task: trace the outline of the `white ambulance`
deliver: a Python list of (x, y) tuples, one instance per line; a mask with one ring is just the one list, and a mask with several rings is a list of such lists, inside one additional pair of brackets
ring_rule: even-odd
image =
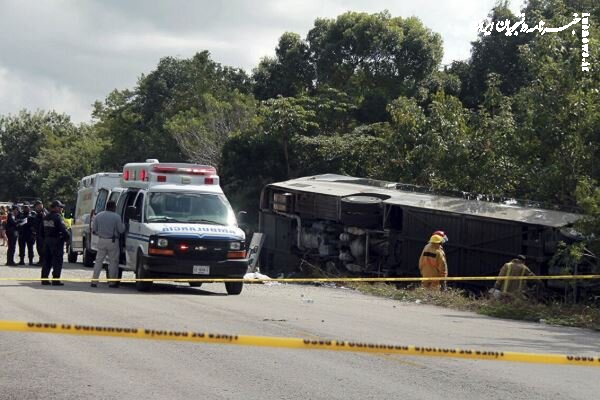
[[(235, 215), (219, 184), (219, 178), (214, 167), (194, 164), (174, 163), (160, 163), (156, 160), (147, 160), (143, 163), (130, 163), (125, 165), (122, 176), (123, 190), (118, 199), (117, 210), (127, 227), (122, 243), (123, 251), (120, 269), (134, 271), (138, 279), (165, 278), (242, 278), (247, 271), (248, 262), (245, 249), (245, 233), (238, 227)], [(233, 282), (225, 284), (228, 294), (239, 294), (242, 290), (242, 283)], [(146, 291), (151, 288), (152, 281), (136, 282), (137, 290)], [(190, 282), (190, 286), (200, 286), (199, 282)]]
[(83, 254), (83, 261), (84, 265), (91, 267), (94, 262), (96, 249), (92, 246), (91, 222), (94, 214), (104, 209), (107, 199), (113, 188), (120, 185), (121, 179), (121, 173), (113, 172), (101, 172), (82, 178), (78, 183), (78, 188), (77, 199), (71, 228), (70, 249), (68, 256), (68, 262), (76, 262), (79, 254)]

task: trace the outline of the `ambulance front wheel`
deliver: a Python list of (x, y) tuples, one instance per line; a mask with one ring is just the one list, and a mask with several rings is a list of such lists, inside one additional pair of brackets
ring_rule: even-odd
[(243, 282), (225, 282), (225, 284), (226, 290), (229, 295), (239, 295), (242, 291), (243, 286)]
[[(136, 279), (146, 279), (148, 278), (143, 267), (143, 257), (141, 253), (138, 253), (137, 257), (136, 268)], [(150, 291), (152, 285), (152, 281), (136, 281), (135, 285), (137, 290), (143, 292)]]

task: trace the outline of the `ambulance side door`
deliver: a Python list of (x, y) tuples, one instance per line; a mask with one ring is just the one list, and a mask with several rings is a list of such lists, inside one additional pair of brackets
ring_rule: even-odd
[(146, 248), (145, 245), (149, 239), (144, 233), (142, 228), (143, 224), (145, 191), (139, 191), (133, 204), (136, 209), (135, 215), (129, 221), (129, 227), (127, 235), (127, 244), (126, 248), (127, 262), (128, 266), (135, 266), (137, 261), (137, 254), (140, 247)]
[(126, 213), (127, 207), (134, 205), (134, 202), (137, 195), (137, 191), (129, 190), (121, 194), (117, 203), (117, 213), (121, 216), (122, 220), (126, 227), (125, 232), (121, 237), (120, 243), (121, 247), (120, 264), (128, 267), (127, 269), (132, 268), (128, 266), (127, 253), (126, 249), (134, 244), (130, 243), (128, 235), (129, 231), (130, 221)]

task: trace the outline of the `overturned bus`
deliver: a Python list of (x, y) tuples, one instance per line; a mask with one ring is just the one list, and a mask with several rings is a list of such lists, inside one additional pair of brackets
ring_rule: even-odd
[(418, 260), (423, 247), (433, 232), (443, 229), (450, 241), (444, 245), (450, 276), (475, 276), (496, 275), (503, 264), (518, 254), (526, 255), (529, 267), (537, 274), (559, 273), (548, 264), (561, 241), (569, 243), (577, 239), (577, 234), (570, 226), (582, 216), (575, 213), (546, 209), (513, 201), (485, 201), (480, 199), (434, 194), (426, 190), (409, 185), (331, 174), (298, 178), (268, 185), (263, 189), (260, 202), (259, 229), (265, 236), (260, 263), (262, 272), (273, 275), (296, 276), (308, 275), (316, 267), (320, 273), (342, 276), (386, 276), (390, 277), (419, 276)]

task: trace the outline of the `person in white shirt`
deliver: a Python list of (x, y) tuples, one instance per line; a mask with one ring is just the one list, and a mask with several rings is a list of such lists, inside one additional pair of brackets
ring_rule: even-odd
[[(108, 274), (109, 279), (114, 279), (118, 278), (118, 268), (120, 252), (119, 239), (120, 235), (125, 232), (125, 226), (122, 221), (120, 216), (115, 212), (116, 206), (115, 201), (108, 201), (106, 207), (106, 211), (99, 212), (94, 218), (92, 228), (93, 233), (99, 237), (96, 257), (91, 286), (96, 288), (99, 276), (103, 266), (104, 260), (107, 256), (109, 261)], [(109, 287), (118, 287), (118, 282), (110, 282)]]

